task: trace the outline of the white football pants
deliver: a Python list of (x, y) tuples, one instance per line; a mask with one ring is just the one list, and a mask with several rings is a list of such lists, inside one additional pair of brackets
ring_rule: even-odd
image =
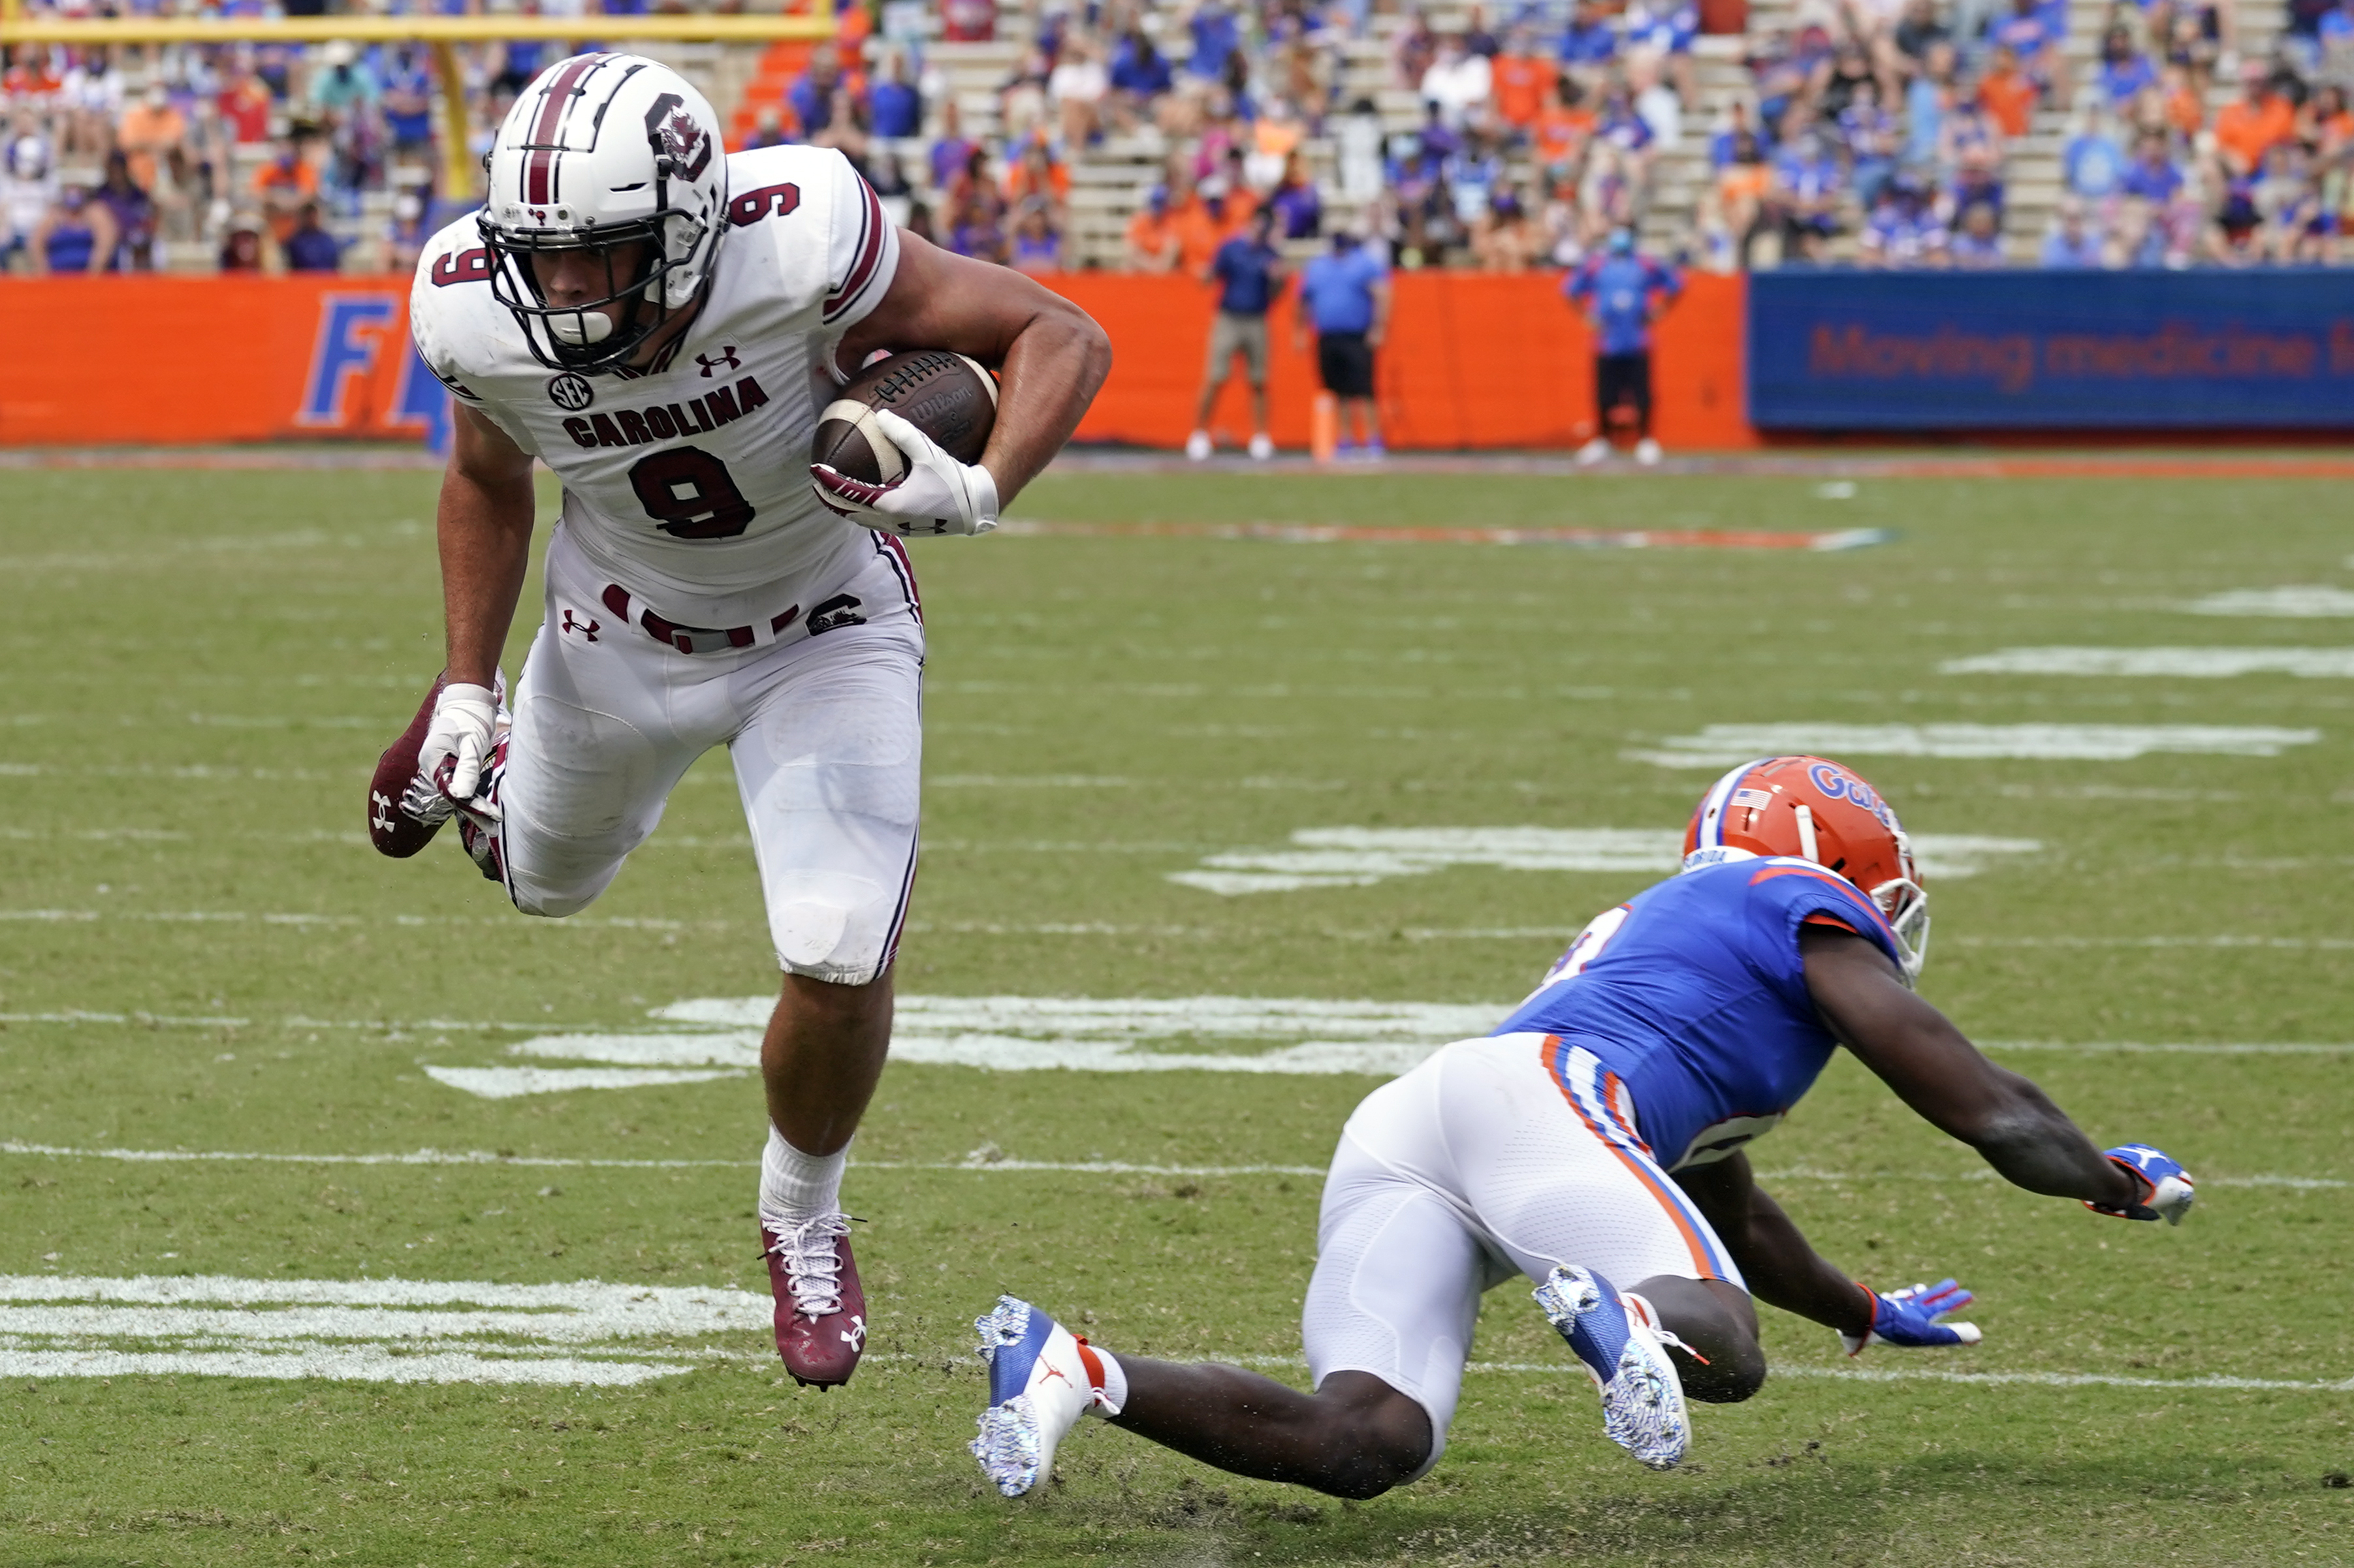
[(810, 606), (770, 646), (685, 654), (610, 611), (602, 599), (609, 579), (585, 560), (559, 528), (548, 550), (545, 618), (519, 681), (501, 797), (504, 859), (512, 899), (525, 914), (568, 916), (596, 900), (659, 822), (668, 795), (695, 760), (715, 746), (728, 747), (750, 832), (775, 949), (784, 970), (844, 985), (871, 982), (892, 962), (916, 871), (921, 747), (920, 687), (925, 640), (913, 577), (897, 540), (874, 534), (874, 553), (834, 593), (854, 596), (824, 630), (808, 630)]
[(1518, 1274), (1540, 1282), (1558, 1265), (1583, 1265), (1623, 1288), (1660, 1275), (1744, 1282), (1707, 1221), (1641, 1143), (1623, 1092), (1614, 1107), (1593, 1055), (1528, 1033), (1455, 1043), (1363, 1100), (1344, 1128), (1321, 1198), (1317, 1264), (1303, 1306), (1303, 1343), (1314, 1384), (1341, 1370), (1367, 1372), (1424, 1405), (1435, 1436), (1426, 1472), (1444, 1449), (1483, 1292)]

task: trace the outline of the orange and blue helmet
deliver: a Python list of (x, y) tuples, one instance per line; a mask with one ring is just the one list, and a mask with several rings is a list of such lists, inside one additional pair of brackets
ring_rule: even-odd
[(1822, 865), (1861, 889), (1886, 916), (1903, 951), (1907, 980), (1916, 978), (1925, 959), (1929, 930), (1928, 901), (1907, 835), (1885, 800), (1861, 777), (1840, 763), (1813, 756), (1765, 758), (1735, 768), (1720, 779), (1701, 800), (1688, 829), (1684, 847), (1684, 870), (1755, 856), (1794, 857)]

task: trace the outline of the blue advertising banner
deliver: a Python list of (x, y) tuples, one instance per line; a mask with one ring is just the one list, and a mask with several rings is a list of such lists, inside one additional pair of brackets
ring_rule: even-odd
[(1761, 429), (1890, 430), (1973, 429), (2354, 429), (2354, 271), (2300, 270), (2183, 272), (2020, 271), (1911, 273), (1789, 270), (1752, 275), (1746, 353), (1749, 419)]

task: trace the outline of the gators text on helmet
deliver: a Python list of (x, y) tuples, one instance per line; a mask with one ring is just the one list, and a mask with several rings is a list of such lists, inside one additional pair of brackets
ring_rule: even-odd
[(1685, 839), (1685, 870), (1753, 855), (1796, 857), (1824, 866), (1861, 889), (1888, 919), (1903, 956), (1906, 979), (1916, 978), (1925, 961), (1929, 932), (1928, 902), (1908, 839), (1891, 807), (1864, 779), (1842, 765), (1819, 757), (1765, 758), (1731, 769), (1706, 792), (1695, 810)]

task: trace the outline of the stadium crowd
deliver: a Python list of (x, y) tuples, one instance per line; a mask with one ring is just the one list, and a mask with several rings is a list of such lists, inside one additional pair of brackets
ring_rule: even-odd
[[(1665, 225), (1690, 262), (1723, 269), (1833, 261), (1885, 267), (1991, 267), (2023, 259), (2007, 211), (2020, 148), (2055, 122), (2062, 192), (2033, 258), (2054, 268), (2325, 263), (2354, 260), (2341, 231), (2354, 223), (2354, 0), (2291, 0), (2287, 30), (2269, 57), (2238, 54), (2231, 0), (2115, 0), (2088, 67), (2067, 52), (2068, 0), (1800, 0), (1787, 25), (1747, 36), (1745, 89), (1702, 103), (1693, 52), (1701, 18), (1691, 0), (1502, 0), (1433, 20), (1392, 0), (883, 0), (842, 13), (839, 43), (822, 46), (753, 123), (748, 143), (815, 141), (852, 155), (900, 220), (957, 250), (1037, 272), (1107, 261), (1138, 270), (1205, 273), (1219, 247), (1269, 211), (1276, 242), (1303, 251), (1341, 226), (1384, 247), (1393, 263), (1511, 270), (1577, 264), (1617, 228), (1646, 227), (1664, 156), (1680, 149), (1701, 175), (1689, 221)], [(5, 58), (0, 254), (15, 270), (186, 269), (399, 270), (460, 200), (440, 189), (438, 88), (422, 46), (14, 47)], [(1074, 243), (1074, 165), (1126, 158), (1142, 192), (1116, 255)], [(474, 138), (484, 143), (515, 93), (561, 46), (511, 42), (461, 50)], [(998, 38), (1021, 44), (973, 132), (935, 46)], [(642, 0), (520, 0), (529, 11), (582, 17), (642, 8)], [(478, 9), (483, 0), (434, 0), (438, 10)], [(288, 14), (323, 9), (327, 0), (287, 0)]]

